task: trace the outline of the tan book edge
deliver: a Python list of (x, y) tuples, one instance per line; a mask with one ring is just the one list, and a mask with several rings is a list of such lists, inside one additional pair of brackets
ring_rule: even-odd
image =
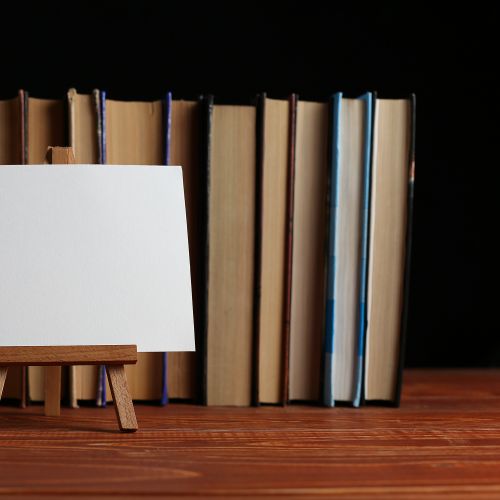
[(209, 237), (208, 281), (207, 388), (207, 405), (223, 405), (246, 406), (251, 403), (252, 387), (252, 370), (254, 267), (256, 144), (256, 107), (215, 105), (213, 111), (209, 193)]
[[(29, 97), (28, 102), (27, 150), (28, 158), (27, 164), (40, 164), (44, 163), (46, 153), (49, 146), (65, 146), (65, 126), (64, 105), (62, 100), (44, 99)], [(28, 381), (28, 397), (30, 401), (44, 401), (45, 397), (45, 368), (38, 366), (30, 366), (27, 371)]]
[[(162, 101), (148, 102), (133, 102), (117, 101), (106, 99), (106, 130), (107, 164), (163, 165), (164, 160), (163, 150), (164, 144), (163, 109)], [(162, 380), (163, 364), (162, 353), (138, 353), (138, 361), (136, 365), (126, 365), (125, 370), (131, 394), (134, 400), (160, 400), (162, 395)], [(107, 381), (107, 399), (111, 401), (111, 392)]]
[[(186, 205), (190, 258), (194, 321), (196, 330), (201, 328), (200, 322), (201, 304), (204, 284), (200, 282), (201, 270), (204, 256), (203, 252), (202, 229), (200, 225), (201, 205), (202, 183), (203, 176), (201, 171), (200, 156), (200, 124), (201, 116), (200, 103), (196, 101), (180, 101), (174, 100), (171, 106), (171, 128), (170, 165), (182, 165)], [(186, 352), (168, 352), (167, 373), (168, 394), (170, 398), (174, 398), (194, 400), (198, 398), (196, 353)], [(201, 332), (196, 331), (198, 339)]]
[(282, 403), (283, 351), (283, 337), (284, 331), (283, 318), (285, 302), (285, 264), (287, 217), (287, 191), (289, 123), (289, 101), (266, 98), (264, 110), (264, 127), (262, 181), (262, 215), (260, 291), (260, 302), (258, 322), (259, 340), (258, 370), (259, 390), (259, 403)]
[(396, 386), (399, 362), (399, 348), (403, 299), (407, 208), (408, 170), (411, 126), (411, 105), (409, 100), (395, 100), (377, 99), (375, 108), (370, 216), (370, 233), (368, 277), (366, 354), (365, 367), (365, 399), (394, 401), (396, 394)]
[(296, 153), (294, 203), (293, 255), (292, 272), (292, 291), (290, 348), (289, 400), (315, 401), (319, 399), (320, 383), (321, 347), (325, 314), (325, 291), (326, 273), (325, 269), (326, 247), (327, 148), (328, 140), (328, 104), (299, 101), (297, 109)]
[(361, 231), (363, 182), (364, 178), (363, 147), (365, 102), (360, 99), (342, 98), (340, 122), (340, 162), (338, 175), (336, 237), (337, 241), (335, 289), (334, 294), (336, 306), (335, 312), (333, 362), (333, 393), (336, 401), (354, 401), (356, 391), (355, 378), (358, 355), (358, 328), (361, 249), (360, 239)]
[[(99, 164), (97, 137), (97, 119), (93, 95), (78, 94), (75, 89), (69, 89), (68, 94), (69, 132), (69, 141), (75, 155), (76, 163), (87, 164)], [(95, 401), (97, 397), (98, 377), (98, 366), (69, 366), (70, 396), (70, 405), (74, 407), (79, 400), (90, 401)]]

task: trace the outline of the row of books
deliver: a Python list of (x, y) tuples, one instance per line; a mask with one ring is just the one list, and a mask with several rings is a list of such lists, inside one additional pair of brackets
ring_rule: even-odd
[[(339, 401), (358, 406), (363, 400), (398, 403), (401, 383), (402, 350), (408, 303), (408, 280), (414, 169), (415, 99), (379, 99), (372, 92), (355, 99), (336, 93), (329, 102), (307, 102), (292, 94), (288, 100), (270, 99), (264, 93), (247, 105), (218, 104), (211, 95), (190, 101), (172, 99), (171, 93), (154, 103), (110, 100), (102, 90), (82, 95), (71, 89), (64, 100), (36, 99), (23, 90), (13, 99), (0, 101), (0, 164), (42, 164), (48, 146), (73, 146), (77, 163), (182, 165), (183, 170), (189, 241), (197, 353), (140, 353), (137, 365), (125, 367), (133, 399), (166, 403), (168, 398), (217, 405), (284, 404), (291, 401), (322, 403), (330, 407)], [(73, 367), (63, 385), (64, 397), (74, 406), (87, 400), (103, 406), (111, 397), (103, 367)], [(42, 367), (28, 367), (27, 372), (10, 370), (4, 396), (25, 402), (44, 400), (44, 372)]]

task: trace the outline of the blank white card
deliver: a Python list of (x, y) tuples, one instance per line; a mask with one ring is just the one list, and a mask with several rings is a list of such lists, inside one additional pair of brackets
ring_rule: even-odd
[(0, 346), (52, 345), (137, 344), (139, 351), (194, 351), (194, 334), (187, 229), (181, 167), (167, 166), (38, 165), (34, 166), (0, 166)]

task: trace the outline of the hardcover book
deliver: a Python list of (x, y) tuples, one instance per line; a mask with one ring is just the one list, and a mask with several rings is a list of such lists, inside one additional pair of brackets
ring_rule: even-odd
[(351, 402), (356, 406), (360, 404), (365, 323), (365, 300), (368, 232), (368, 209), (371, 151), (372, 96), (368, 93), (358, 99), (348, 99), (338, 93), (333, 96), (332, 109), (331, 176), (330, 181), (328, 288), (325, 339), (324, 382), (324, 405), (334, 406), (335, 401)]
[[(201, 157), (201, 125), (202, 113), (200, 101), (173, 100), (171, 105), (170, 148), (170, 165), (182, 165), (186, 205), (186, 210), (189, 238), (193, 307), (193, 311), (197, 344), (202, 334), (204, 317), (203, 312), (204, 288), (204, 267), (205, 177), (202, 166)], [(168, 365), (167, 376), (169, 397), (174, 399), (199, 400), (201, 392), (200, 375), (200, 365), (197, 361), (197, 353), (191, 352), (173, 352), (168, 354)]]
[(322, 349), (326, 300), (326, 269), (327, 252), (326, 229), (326, 209), (328, 166), (327, 157), (328, 135), (328, 103), (323, 103), (299, 101), (297, 108), (295, 177), (294, 182), (293, 249), (291, 311), (289, 387), (289, 399), (303, 401), (320, 401), (320, 385)]
[(415, 169), (414, 156), (415, 100), (413, 95), (410, 99), (376, 99), (375, 103), (370, 218), (370, 239), (368, 277), (366, 349), (364, 398), (368, 401), (382, 401), (398, 404), (400, 395), (402, 362), (408, 302), (408, 293), (414, 174)]
[[(105, 92), (100, 92), (102, 119), (102, 147), (104, 162), (110, 164), (163, 165), (166, 161), (168, 131), (165, 126), (165, 113), (169, 114), (169, 108), (165, 109), (163, 101), (159, 100), (154, 102), (120, 101), (107, 99)], [(137, 365), (127, 365), (125, 368), (130, 390), (134, 400), (166, 402), (167, 397), (165, 391), (166, 384), (165, 367), (165, 356), (160, 353), (139, 353)], [(101, 369), (100, 382), (100, 390), (103, 396), (103, 400), (109, 400), (111, 393)]]
[[(69, 133), (69, 144), (73, 149), (76, 163), (89, 164), (100, 164), (99, 106), (99, 90), (94, 90), (92, 94), (78, 94), (76, 89), (70, 89), (67, 94)], [(99, 382), (99, 366), (69, 366), (69, 405), (76, 408), (79, 401), (96, 401)]]
[(252, 400), (253, 322), (255, 228), (256, 128), (256, 111), (254, 106), (213, 105), (212, 109), (208, 182), (208, 209), (207, 286), (208, 296), (206, 316), (206, 401), (208, 405), (223, 405), (248, 406)]
[[(26, 156), (23, 163), (32, 164), (40, 164), (44, 163), (47, 150), (49, 146), (65, 146), (67, 142), (66, 135), (65, 105), (62, 99), (42, 99), (31, 97), (25, 90), (24, 95), (24, 140)], [(41, 366), (29, 366), (27, 370), (27, 393), (29, 401), (36, 402), (45, 401), (45, 368)], [(61, 392), (65, 392), (64, 386)]]
[(287, 247), (289, 243), (288, 205), (291, 147), (290, 122), (292, 118), (292, 101), (270, 99), (264, 93), (258, 97), (258, 150), (256, 226), (256, 263), (255, 306), (256, 350), (257, 374), (255, 403), (285, 404), (285, 361), (287, 337), (286, 338), (287, 266)]

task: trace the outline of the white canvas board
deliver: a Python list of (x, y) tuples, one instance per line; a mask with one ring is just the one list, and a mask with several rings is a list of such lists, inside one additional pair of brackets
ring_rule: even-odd
[(136, 344), (139, 351), (191, 351), (195, 349), (187, 230), (181, 166), (33, 165), (32, 166), (0, 166), (0, 346), (18, 346)]

